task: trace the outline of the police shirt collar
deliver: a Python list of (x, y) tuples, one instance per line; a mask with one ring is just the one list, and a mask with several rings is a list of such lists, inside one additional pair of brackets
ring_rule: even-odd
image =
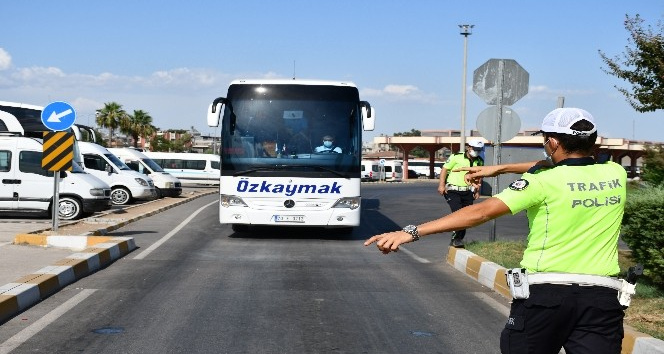
[(596, 163), (595, 159), (592, 157), (582, 157), (580, 158), (569, 158), (562, 160), (555, 164), (555, 166), (559, 166), (563, 165), (570, 166), (583, 166), (592, 165)]
[(532, 174), (539, 170), (543, 168), (551, 168), (559, 166), (583, 166), (592, 165), (596, 163), (595, 159), (592, 157), (583, 157), (579, 158), (570, 158), (562, 160), (557, 163), (553, 166), (537, 165), (532, 166), (527, 172)]

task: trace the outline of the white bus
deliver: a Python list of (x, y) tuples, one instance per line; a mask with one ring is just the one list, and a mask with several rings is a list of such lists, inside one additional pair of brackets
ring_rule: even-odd
[(202, 184), (211, 185), (215, 185), (219, 184), (220, 170), (220, 157), (214, 154), (192, 153), (160, 152), (155, 152), (145, 151), (144, 154), (159, 165), (164, 171), (180, 180), (183, 185)]
[[(430, 163), (428, 159), (424, 160), (425, 159), (408, 159), (408, 169), (415, 171), (419, 176), (423, 176), (430, 177)], [(443, 162), (439, 161), (434, 161), (434, 177), (440, 174), (442, 168)]]
[[(246, 231), (250, 225), (319, 226), (342, 229), (347, 232), (360, 223), (360, 171), (362, 130), (373, 130), (374, 122), (373, 110), (367, 101), (360, 101), (358, 89), (353, 83), (309, 80), (236, 80), (230, 83), (226, 97), (216, 98), (208, 109), (208, 126), (218, 126), (221, 122), (220, 224), (232, 224), (235, 232)], [(323, 140), (331, 137), (330, 146), (323, 147)]]

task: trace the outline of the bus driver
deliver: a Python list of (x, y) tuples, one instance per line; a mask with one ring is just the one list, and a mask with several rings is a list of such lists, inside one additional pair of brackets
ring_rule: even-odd
[(342, 153), (342, 149), (334, 144), (334, 139), (335, 138), (330, 135), (325, 135), (323, 138), (323, 145), (321, 146), (316, 147), (314, 151), (316, 153)]

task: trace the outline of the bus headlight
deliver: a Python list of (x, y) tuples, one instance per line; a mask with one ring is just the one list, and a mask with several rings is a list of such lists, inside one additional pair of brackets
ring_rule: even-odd
[(352, 210), (360, 207), (360, 197), (345, 197), (347, 198), (342, 198), (337, 201), (333, 206), (333, 208), (348, 208)]
[(220, 195), (220, 205), (223, 207), (227, 208), (231, 206), (238, 206), (247, 207), (246, 203), (239, 197), (231, 195)]
[(174, 182), (166, 182), (165, 184), (165, 188), (174, 188)]

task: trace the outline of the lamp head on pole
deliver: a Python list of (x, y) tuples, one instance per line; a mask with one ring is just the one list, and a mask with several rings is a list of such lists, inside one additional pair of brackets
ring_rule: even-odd
[(472, 34), (472, 27), (473, 29), (474, 25), (463, 24), (465, 25), (458, 25), (460, 29), (460, 34), (467, 37), (467, 36)]

